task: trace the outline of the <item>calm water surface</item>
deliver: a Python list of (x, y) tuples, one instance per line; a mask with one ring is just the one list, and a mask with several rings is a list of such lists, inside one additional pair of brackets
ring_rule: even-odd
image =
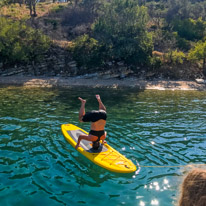
[[(206, 92), (190, 91), (140, 91), (133, 89), (87, 89), (83, 88), (73, 89), (28, 89), (20, 87), (0, 87), (0, 205), (9, 206), (58, 206), (62, 205), (75, 206), (81, 205), (116, 206), (123, 205), (148, 206), (152, 205), (165, 206), (170, 206), (174, 205), (178, 196), (178, 188), (183, 176), (190, 168), (185, 166), (191, 164), (206, 164)], [(108, 135), (108, 143), (135, 163), (140, 165), (139, 173), (127, 174), (115, 174), (96, 166), (72, 148), (65, 140), (60, 129), (61, 124), (70, 123), (77, 125), (88, 131), (89, 124), (78, 123), (78, 113), (80, 102), (76, 97), (80, 96), (87, 99), (86, 110), (99, 108), (94, 96), (96, 92), (100, 94), (108, 112), (108, 120), (106, 128)]]

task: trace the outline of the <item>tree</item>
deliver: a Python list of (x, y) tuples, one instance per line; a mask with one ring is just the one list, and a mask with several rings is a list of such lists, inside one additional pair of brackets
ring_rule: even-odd
[(37, 16), (36, 9), (36, 4), (38, 0), (26, 0), (26, 4), (29, 6), (30, 14), (31, 17), (36, 17)]
[(189, 0), (169, 0), (168, 3), (168, 7), (169, 7), (166, 15), (166, 19), (169, 24), (173, 19), (179, 18), (177, 19), (182, 19), (189, 18), (191, 13), (191, 4)]
[(147, 64), (152, 53), (153, 46), (152, 41), (151, 35), (146, 31), (146, 25), (148, 20), (148, 16), (146, 7), (142, 6), (138, 6), (138, 2), (134, 0), (114, 0), (104, 5), (104, 12), (96, 21), (93, 26), (93, 32), (94, 38), (98, 40), (99, 44), (106, 49), (104, 53), (106, 58), (111, 60), (118, 61), (123, 61), (129, 65), (139, 65), (141, 66)]
[(204, 41), (199, 41), (195, 46), (195, 47), (190, 50), (188, 55), (188, 59), (196, 62), (197, 61), (202, 61), (203, 69), (203, 73), (206, 77), (206, 41), (202, 42)]

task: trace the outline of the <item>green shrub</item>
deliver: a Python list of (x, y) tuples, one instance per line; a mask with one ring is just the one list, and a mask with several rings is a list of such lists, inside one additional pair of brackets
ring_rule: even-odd
[(58, 26), (58, 21), (54, 19), (44, 19), (45, 26), (46, 25), (51, 24), (53, 26), (53, 30), (56, 30)]
[(201, 19), (203, 18), (196, 19), (198, 20), (194, 20), (190, 18), (188, 19), (177, 19), (173, 20), (172, 24), (173, 26), (173, 30), (177, 31), (179, 36), (188, 40), (200, 40), (204, 37), (206, 26), (206, 22)]
[(153, 56), (155, 57), (151, 57), (150, 62), (151, 65), (149, 66), (153, 69), (158, 69), (162, 66), (163, 62), (161, 58), (159, 57)]
[(188, 54), (188, 60), (196, 62), (194, 61), (198, 61), (206, 59), (206, 41), (200, 41), (198, 42), (197, 42), (195, 46), (193, 46), (195, 47), (191, 49)]
[(98, 41), (93, 38), (91, 38), (87, 35), (86, 34), (76, 38), (73, 43), (73, 44), (70, 49), (72, 51), (73, 55), (73, 57), (77, 62), (79, 66), (85, 66), (92, 67), (97, 66), (102, 64), (100, 56), (100, 46), (98, 42)]
[(165, 57), (165, 61), (172, 64), (176, 65), (179, 64), (183, 64), (184, 60), (186, 60), (186, 55), (181, 51), (180, 51), (174, 50), (176, 51), (171, 51), (166, 54)]
[(188, 54), (188, 60), (195, 62), (202, 62), (202, 66), (204, 75), (206, 76), (206, 41), (200, 41), (196, 43), (195, 47), (190, 50)]
[(187, 40), (178, 36), (177, 36), (176, 40), (177, 42), (176, 43), (178, 48), (185, 51), (188, 51), (191, 47), (190, 41)]
[(24, 23), (18, 22), (14, 22), (5, 18), (1, 17), (0, 20), (0, 56), (2, 60), (6, 63), (15, 63), (22, 62), (37, 61), (41, 58), (42, 54), (46, 52), (50, 45), (50, 40), (38, 30), (35, 30), (30, 27), (26, 26)]

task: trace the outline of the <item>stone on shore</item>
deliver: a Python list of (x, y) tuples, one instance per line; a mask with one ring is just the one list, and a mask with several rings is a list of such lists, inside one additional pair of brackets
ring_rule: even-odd
[(200, 84), (206, 84), (206, 80), (202, 79), (195, 79), (196, 82)]

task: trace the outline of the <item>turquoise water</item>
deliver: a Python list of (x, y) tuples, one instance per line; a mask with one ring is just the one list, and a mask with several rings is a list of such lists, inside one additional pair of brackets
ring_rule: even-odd
[[(25, 206), (94, 205), (118, 206), (123, 205), (147, 206), (151, 205), (168, 206), (174, 205), (178, 196), (179, 186), (185, 173), (190, 169), (189, 164), (205, 164), (206, 160), (206, 92), (190, 91), (140, 91), (133, 89), (89, 89), (85, 88), (65, 89), (27, 89), (20, 87), (0, 87), (0, 205), (9, 206)], [(86, 110), (96, 109), (98, 105), (94, 96), (96, 92), (100, 94), (108, 112), (108, 119), (106, 129), (108, 133), (108, 143), (113, 147), (135, 163), (140, 165), (139, 173), (125, 174), (115, 174), (97, 166), (92, 163), (72, 148), (65, 140), (60, 129), (61, 124), (68, 123), (75, 124), (88, 131), (89, 124), (78, 123), (78, 113), (80, 102), (76, 97), (80, 96), (87, 99)]]

